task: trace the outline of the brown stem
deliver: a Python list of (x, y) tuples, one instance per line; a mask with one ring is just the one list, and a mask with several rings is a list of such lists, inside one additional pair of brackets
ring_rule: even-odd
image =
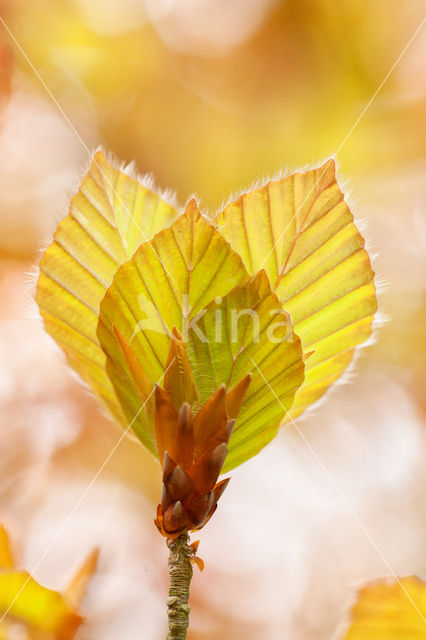
[(190, 607), (188, 603), (189, 597), (189, 587), (193, 573), (192, 566), (190, 559), (193, 553), (192, 547), (188, 547), (189, 535), (185, 533), (175, 539), (167, 539), (167, 543), (170, 553), (168, 565), (170, 582), (168, 600), (167, 598), (168, 612), (168, 626), (169, 632), (166, 640), (186, 640), (189, 621), (189, 615)]

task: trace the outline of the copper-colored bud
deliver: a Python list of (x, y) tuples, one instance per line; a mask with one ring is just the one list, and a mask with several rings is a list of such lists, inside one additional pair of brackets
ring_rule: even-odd
[[(228, 444), (235, 423), (235, 419), (250, 381), (250, 375), (243, 378), (228, 395), (224, 385), (218, 388), (193, 417), (190, 403), (197, 397), (197, 393), (181, 337), (174, 329), (174, 339), (169, 356), (170, 365), (166, 389), (157, 386), (155, 390), (155, 421), (158, 452), (163, 462), (163, 486), (161, 503), (157, 509), (156, 526), (163, 535), (169, 538), (176, 538), (185, 531), (199, 529), (204, 526), (216, 510), (218, 501), (229, 482), (230, 478), (217, 482), (228, 451)], [(178, 375), (178, 367), (174, 371), (172, 355), (182, 363), (183, 378), (179, 379), (175, 388), (174, 375)], [(189, 397), (185, 398), (187, 392)]]

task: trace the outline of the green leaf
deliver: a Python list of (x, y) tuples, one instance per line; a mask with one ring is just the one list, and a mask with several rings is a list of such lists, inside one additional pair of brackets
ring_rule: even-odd
[(294, 334), (288, 315), (284, 312), (276, 295), (272, 292), (265, 272), (261, 271), (255, 278), (235, 288), (220, 301), (211, 301), (197, 324), (199, 331), (190, 330), (188, 334), (187, 352), (202, 401), (206, 401), (210, 394), (223, 383), (229, 390), (250, 372), (252, 377), (228, 446), (228, 452), (223, 471), (228, 471), (255, 455), (276, 436), (281, 420), (293, 403), (294, 396), (304, 379), (303, 355), (299, 338)]
[(40, 633), (51, 634), (58, 640), (71, 640), (83, 620), (71, 610), (61, 594), (53, 590), (40, 586), (26, 571), (0, 571), (0, 615), (7, 613), (10, 618), (27, 625), (32, 629)]
[(54, 235), (53, 241), (40, 262), (40, 274), (36, 299), (47, 330), (64, 351), (70, 364), (90, 386), (97, 396), (105, 403), (116, 418), (122, 421), (122, 413), (109, 379), (105, 371), (105, 356), (99, 344), (96, 333), (100, 303), (119, 266), (131, 257), (141, 243), (151, 240), (152, 236), (175, 219), (178, 213), (168, 204), (142, 184), (108, 162), (102, 153), (98, 150), (77, 194), (71, 200), (68, 216), (60, 223)]
[[(100, 341), (108, 355), (108, 370), (129, 422), (141, 441), (155, 454), (154, 425), (145, 411), (141, 411), (141, 401), (134, 384), (134, 372), (130, 366), (131, 360), (123, 351), (123, 344), (130, 342), (133, 353), (153, 384), (160, 380), (165, 370), (173, 327), (184, 328), (187, 310), (175, 302), (188, 295), (190, 312), (186, 319), (187, 329), (185, 346), (202, 405), (222, 383), (230, 390), (248, 373), (252, 373), (252, 379), (228, 447), (229, 452), (224, 471), (233, 468), (254, 455), (276, 435), (281, 420), (292, 404), (294, 396), (304, 379), (304, 366), (300, 340), (294, 335), (288, 315), (284, 313), (276, 295), (272, 293), (266, 274), (262, 272), (252, 280), (247, 280), (247, 275), (238, 258), (217, 232), (202, 217), (195, 207), (189, 209), (172, 227), (156, 236), (152, 242), (166, 266), (169, 259), (175, 259), (174, 282), (169, 284), (175, 295), (166, 297), (159, 262), (155, 265), (155, 255), (142, 246), (131, 261), (121, 267), (102, 303), (98, 334)], [(176, 261), (175, 240), (181, 238), (189, 239), (191, 235), (198, 250), (193, 268), (189, 268), (192, 242), (187, 244), (180, 267)], [(216, 254), (223, 255), (224, 277), (211, 277), (218, 267), (213, 258)], [(201, 291), (204, 301), (211, 300), (204, 309), (198, 302)], [(125, 342), (116, 340), (116, 333), (123, 334)], [(225, 293), (229, 287), (236, 284), (229, 293)], [(272, 392), (262, 374), (273, 388)]]
[(243, 195), (224, 209), (215, 220), (218, 229), (240, 255), (251, 276), (264, 267), (272, 285), (284, 307), (291, 315), (295, 331), (300, 337), (305, 354), (313, 352), (306, 361), (305, 382), (297, 393), (290, 414), (295, 417), (320, 398), (334, 381), (339, 378), (351, 362), (355, 348), (371, 335), (373, 318), (377, 308), (374, 283), (369, 258), (364, 248), (364, 241), (354, 223), (353, 217), (336, 181), (334, 161), (330, 160), (316, 170), (299, 173), (274, 181)]
[(164, 374), (173, 326), (185, 335), (195, 316), (216, 297), (222, 297), (237, 285), (247, 280), (249, 276), (239, 257), (224, 239), (200, 213), (195, 202), (191, 201), (188, 205), (185, 213), (170, 227), (162, 231), (153, 238), (151, 244), (142, 244), (133, 257), (119, 269), (101, 304), (98, 331), (98, 338), (107, 356), (107, 370), (124, 411), (125, 419), (124, 426), (131, 424), (137, 436), (152, 453), (156, 455), (153, 426), (147, 418), (147, 413), (141, 410), (141, 402), (114, 330), (114, 326), (131, 347), (136, 357), (153, 384), (159, 381)]

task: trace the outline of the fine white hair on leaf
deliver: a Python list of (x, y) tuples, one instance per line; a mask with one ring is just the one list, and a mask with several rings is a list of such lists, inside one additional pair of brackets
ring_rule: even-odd
[(328, 403), (331, 394), (335, 393), (337, 389), (350, 383), (357, 377), (357, 366), (359, 361), (364, 355), (366, 349), (376, 343), (378, 331), (382, 326), (390, 321), (390, 317), (378, 310), (373, 318), (372, 327), (372, 332), (369, 338), (364, 342), (354, 348), (354, 354), (350, 363), (346, 369), (338, 379), (330, 385), (321, 397), (311, 405), (305, 409), (301, 415), (297, 418), (298, 422), (308, 416), (316, 415), (318, 410), (320, 410), (324, 403)]
[[(311, 171), (319, 168), (330, 160), (334, 160), (336, 172), (336, 181), (353, 216), (355, 225), (364, 239), (364, 246), (375, 268), (375, 254), (372, 255), (374, 244), (369, 236), (367, 219), (365, 217), (360, 220), (356, 212), (358, 205), (351, 188), (349, 179), (341, 175), (340, 164), (335, 153), (318, 162), (313, 162), (302, 167), (281, 169), (270, 177), (264, 177), (255, 181), (247, 188), (232, 193), (223, 203), (212, 219), (214, 221), (218, 214), (227, 206), (242, 196), (256, 189), (266, 186), (269, 182), (278, 181), (295, 173)], [(382, 293), (387, 286), (384, 278), (375, 273), (374, 280), (379, 309), (376, 313), (372, 325), (372, 334), (364, 343), (356, 346), (354, 350), (354, 355), (350, 364), (340, 378), (331, 385), (321, 397), (303, 412), (304, 416), (316, 411), (324, 401), (328, 401), (329, 394), (334, 389), (347, 383), (354, 378), (357, 364), (360, 357), (365, 348), (375, 343), (378, 329), (389, 320), (388, 316), (381, 311), (382, 301)]]
[(186, 210), (186, 208), (189, 202), (193, 199), (196, 201), (199, 210), (203, 217), (210, 222), (211, 222), (211, 218), (209, 215), (209, 213), (206, 208), (202, 206), (202, 199), (196, 193), (192, 193), (187, 199), (187, 200), (184, 207), (183, 206), (183, 210)]
[(26, 295), (25, 297), (24, 310), (24, 317), (25, 317), (37, 322), (43, 328), (43, 321), (37, 304), (35, 300), (35, 292), (39, 275), (39, 269), (38, 265), (33, 265), (30, 270), (26, 271), (24, 274), (24, 280), (22, 284), (22, 288)]
[(66, 190), (68, 204), (65, 208), (61, 208), (54, 212), (52, 216), (52, 231), (47, 238), (40, 242), (37, 251), (36, 263), (34, 268), (28, 276), (28, 286), (31, 288), (35, 287), (39, 276), (39, 269), (38, 264), (45, 252), (51, 244), (54, 232), (59, 223), (69, 214), (69, 203), (74, 195), (79, 191), (82, 182), (93, 163), (95, 154), (99, 151), (104, 155), (107, 160), (113, 167), (122, 171), (131, 178), (136, 180), (144, 187), (157, 194), (160, 198), (171, 206), (179, 213), (183, 210), (177, 202), (176, 193), (171, 189), (160, 189), (156, 188), (153, 175), (149, 174), (144, 175), (139, 174), (133, 161), (127, 164), (121, 161), (111, 152), (105, 151), (102, 146), (98, 146), (79, 167), (74, 169), (74, 176), (70, 185)]
[(34, 285), (37, 281), (39, 276), (40, 270), (38, 264), (33, 264), (29, 270), (25, 272), (25, 276), (24, 289), (27, 293), (33, 291)]
[(31, 294), (31, 304), (26, 311), (27, 316), (32, 319), (38, 320), (42, 323), (40, 312), (37, 304), (35, 300), (40, 272), (39, 263), (44, 250), (40, 248), (37, 252), (38, 256), (37, 263), (32, 265), (31, 269), (26, 272), (25, 276), (26, 278), (24, 286), (25, 287), (25, 291)]
[(376, 274), (375, 279), (376, 292), (380, 295), (383, 293), (387, 292), (390, 288), (390, 284), (382, 275), (378, 274)]
[[(97, 152), (101, 152), (109, 163), (116, 169), (121, 171), (131, 178), (139, 182), (145, 188), (156, 194), (163, 200), (179, 212), (182, 210), (177, 200), (176, 193), (172, 188), (160, 188), (156, 186), (153, 173), (141, 174), (137, 169), (134, 161), (127, 163), (118, 159), (116, 155), (110, 151), (106, 151), (100, 144), (87, 158), (87, 159), (74, 169), (74, 176), (70, 186), (66, 189), (68, 204), (71, 199), (79, 190), (82, 182), (94, 162), (94, 158)], [(68, 208), (65, 211), (62, 209), (54, 216), (56, 223), (58, 223), (68, 214)]]
[(220, 206), (211, 219), (214, 220), (228, 205), (237, 200), (242, 196), (252, 191), (263, 187), (271, 182), (275, 182), (292, 175), (295, 173), (302, 173), (318, 169), (330, 160), (334, 160), (336, 167), (336, 176), (339, 165), (335, 155), (329, 155), (319, 162), (313, 160), (311, 163), (302, 166), (298, 165), (286, 165), (269, 175), (264, 175), (258, 178), (247, 187), (242, 187), (230, 193), (227, 198), (223, 200)]
[(175, 190), (168, 188), (163, 189), (156, 186), (153, 173), (141, 174), (137, 169), (135, 161), (127, 163), (119, 160), (114, 153), (105, 151), (100, 145), (92, 155), (91, 161), (93, 161), (94, 155), (99, 151), (105, 156), (107, 160), (114, 168), (118, 169), (133, 179), (139, 182), (142, 186), (158, 195), (163, 200), (179, 212), (181, 209), (177, 201)]

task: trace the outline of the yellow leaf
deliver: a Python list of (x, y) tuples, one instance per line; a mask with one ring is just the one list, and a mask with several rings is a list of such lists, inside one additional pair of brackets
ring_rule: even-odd
[(41, 586), (25, 571), (2, 571), (0, 575), (0, 614), (6, 614), (17, 621), (25, 624), (30, 628), (38, 632), (54, 634), (55, 640), (71, 640), (74, 636), (83, 619), (71, 610), (60, 593)]
[(164, 379), (164, 389), (169, 393), (174, 405), (178, 411), (185, 401), (192, 406), (199, 400), (197, 387), (193, 375), (186, 351), (182, 336), (175, 326), (172, 330), (172, 336), (166, 365), (166, 369)]
[(357, 601), (352, 612), (352, 622), (344, 640), (409, 640), (426, 640), (426, 583), (415, 577), (401, 578), (400, 583), (385, 581), (371, 584), (360, 590)]
[(373, 317), (377, 308), (373, 276), (368, 255), (364, 248), (364, 241), (354, 223), (353, 217), (336, 182), (334, 161), (330, 160), (316, 170), (299, 173), (274, 181), (243, 195), (224, 209), (215, 219), (218, 229), (240, 255), (248, 271), (253, 275), (260, 269), (265, 269), (273, 289), (292, 318), (295, 331), (301, 340), (304, 352), (314, 352), (306, 361), (305, 380), (297, 394), (290, 413), (294, 418), (323, 395), (332, 383), (341, 376), (352, 360), (354, 349), (371, 335)]
[(4, 568), (7, 569), (12, 568), (14, 565), (13, 558), (10, 546), (9, 536), (6, 530), (3, 526), (0, 526), (0, 569)]
[(89, 584), (96, 570), (99, 557), (99, 549), (94, 549), (87, 558), (74, 576), (64, 592), (64, 598), (70, 608), (77, 610), (83, 600)]
[(2, 618), (0, 626), (0, 638), (7, 638), (10, 625), (16, 622), (24, 626), (27, 632), (26, 637), (41, 640), (71, 640), (84, 619), (75, 612), (84, 595), (90, 580), (95, 572), (98, 556), (98, 549), (92, 552), (74, 577), (63, 595), (56, 591), (44, 587), (35, 581), (33, 577), (27, 572), (13, 569), (7, 532), (4, 528), (0, 526), (0, 555), (3, 559), (0, 571), (0, 618)]
[(225, 240), (201, 214), (193, 199), (183, 215), (153, 238), (150, 244), (142, 244), (131, 259), (118, 270), (101, 304), (97, 337), (107, 356), (107, 370), (125, 415), (124, 427), (132, 424), (133, 430), (146, 447), (156, 456), (154, 427), (141, 408), (141, 403), (126, 361), (117, 340), (113, 327), (117, 329), (128, 344), (153, 385), (160, 380), (165, 372), (172, 332), (174, 326), (185, 336), (196, 315), (215, 298), (224, 296), (230, 289), (250, 278), (240, 259)]
[(178, 214), (174, 209), (142, 184), (114, 166), (98, 150), (77, 194), (70, 201), (69, 214), (58, 226), (52, 243), (45, 253), (40, 263), (40, 274), (36, 299), (47, 330), (65, 352), (69, 363), (90, 386), (95, 393), (109, 408), (115, 417), (122, 421), (122, 413), (109, 379), (105, 371), (105, 357), (99, 345), (96, 333), (100, 303), (119, 266), (131, 257), (140, 244), (150, 240), (155, 233), (172, 222)]
[(150, 379), (141, 365), (130, 346), (119, 331), (114, 325), (113, 329), (124, 358), (131, 374), (132, 380), (138, 393), (141, 402), (148, 419), (154, 417), (154, 403), (152, 395), (152, 391), (153, 387)]
[(227, 389), (231, 389), (250, 372), (251, 377), (228, 447), (228, 454), (222, 471), (226, 472), (258, 453), (277, 433), (282, 418), (292, 405), (295, 393), (304, 380), (304, 365), (300, 339), (294, 334), (288, 315), (284, 312), (276, 295), (272, 292), (265, 272), (261, 271), (256, 277), (242, 285), (236, 287), (219, 302), (215, 300), (210, 303), (198, 323), (199, 333), (190, 329), (188, 336), (187, 352), (202, 401), (206, 400), (214, 390), (224, 383)]
[(251, 382), (252, 375), (249, 372), (245, 377), (240, 380), (227, 394), (226, 403), (227, 413), (229, 419), (235, 419), (238, 415), (245, 397), (248, 388)]

